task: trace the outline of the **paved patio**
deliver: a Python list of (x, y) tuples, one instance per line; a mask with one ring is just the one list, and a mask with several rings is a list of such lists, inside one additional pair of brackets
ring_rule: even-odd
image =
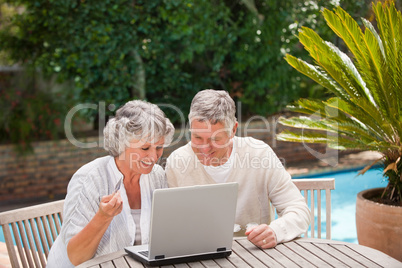
[(288, 172), (293, 176), (297, 175), (298, 176), (315, 174), (324, 173), (342, 170), (355, 169), (361, 168), (371, 164), (375, 161), (381, 158), (381, 154), (377, 152), (364, 151), (366, 152), (361, 152), (344, 154), (340, 154), (339, 157), (323, 159), (323, 161), (317, 160), (307, 162), (293, 163), (286, 166)]
[[(286, 165), (288, 172), (293, 176), (298, 176), (323, 173), (340, 170), (353, 169), (360, 168), (370, 164), (377, 160), (381, 155), (375, 152), (361, 152), (357, 153), (343, 154), (335, 159), (323, 159), (323, 161), (317, 159), (312, 161), (298, 163)], [(0, 268), (11, 268), (11, 265), (9, 261), (6, 247), (5, 243), (0, 243)], [(5, 207), (7, 206), (0, 206), (0, 211), (3, 211), (16, 208), (19, 206), (24, 206), (33, 205), (33, 203), (28, 204), (21, 204)]]

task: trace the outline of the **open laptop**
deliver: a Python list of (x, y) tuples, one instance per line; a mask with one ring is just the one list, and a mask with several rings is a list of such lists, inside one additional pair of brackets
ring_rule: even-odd
[(143, 245), (126, 247), (125, 251), (138, 260), (151, 266), (157, 266), (225, 257), (230, 255), (233, 239), (233, 231), (237, 201), (238, 183), (223, 183), (221, 184), (205, 185), (160, 189), (154, 190), (153, 197), (150, 231), (149, 245)]

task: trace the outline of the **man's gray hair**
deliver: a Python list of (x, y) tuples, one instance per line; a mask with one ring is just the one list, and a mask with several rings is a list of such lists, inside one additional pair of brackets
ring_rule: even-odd
[(150, 142), (156, 142), (165, 137), (164, 146), (168, 146), (172, 142), (174, 131), (174, 127), (170, 121), (165, 115), (163, 111), (156, 105), (142, 100), (133, 100), (135, 101), (130, 101), (116, 111), (115, 117), (109, 120), (104, 129), (104, 149), (112, 156), (116, 157), (123, 153), (130, 145), (130, 143), (133, 139), (140, 140), (145, 139)]
[(195, 95), (192, 101), (190, 109), (189, 117), (190, 125), (192, 120), (202, 121), (209, 121), (211, 124), (222, 123), (225, 127), (230, 137), (233, 128), (237, 120), (235, 116), (236, 109), (235, 104), (233, 100), (227, 92), (223, 90), (206, 89), (199, 92)]

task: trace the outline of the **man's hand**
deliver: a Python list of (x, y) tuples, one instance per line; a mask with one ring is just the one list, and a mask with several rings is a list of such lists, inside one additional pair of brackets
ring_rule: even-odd
[(276, 246), (277, 244), (276, 234), (274, 232), (267, 224), (263, 224), (250, 228), (246, 230), (245, 235), (247, 235), (248, 240), (250, 241), (257, 246), (263, 249), (271, 248)]

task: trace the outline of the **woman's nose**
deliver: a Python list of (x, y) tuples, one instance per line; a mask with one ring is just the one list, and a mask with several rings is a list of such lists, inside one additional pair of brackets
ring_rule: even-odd
[(149, 150), (148, 158), (152, 161), (155, 162), (157, 161), (159, 157), (157, 151), (155, 150)]

